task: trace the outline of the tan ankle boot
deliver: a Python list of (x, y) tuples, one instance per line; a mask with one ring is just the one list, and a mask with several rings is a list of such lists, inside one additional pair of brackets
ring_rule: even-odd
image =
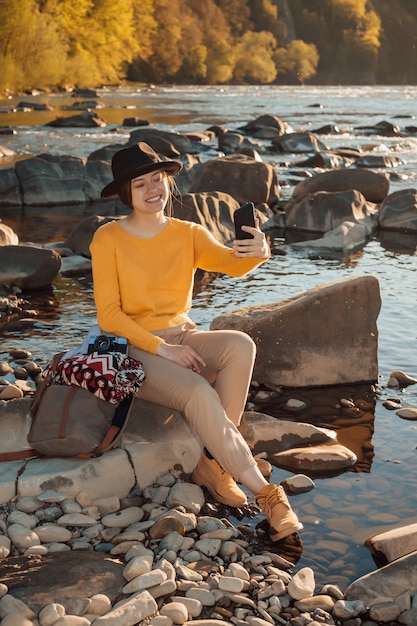
[(222, 469), (215, 459), (209, 459), (204, 453), (199, 464), (193, 473), (192, 478), (195, 483), (200, 486), (205, 486), (214, 498), (218, 501), (226, 505), (233, 507), (244, 507), (247, 503), (247, 498), (243, 491), (238, 487), (236, 483), (230, 475)]
[(256, 501), (259, 507), (265, 514), (268, 519), (270, 527), (269, 535), (273, 541), (277, 541), (302, 529), (303, 525), (299, 521), (296, 515), (293, 511), (289, 503), (283, 487), (272, 484), (267, 484), (256, 497)]

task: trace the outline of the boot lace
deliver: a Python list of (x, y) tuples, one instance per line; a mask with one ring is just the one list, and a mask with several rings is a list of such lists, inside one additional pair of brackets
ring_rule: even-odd
[(278, 486), (274, 486), (274, 488), (269, 490), (268, 493), (257, 498), (257, 502), (259, 506), (264, 512), (268, 517), (271, 513), (274, 506), (285, 501), (284, 497), (283, 492)]

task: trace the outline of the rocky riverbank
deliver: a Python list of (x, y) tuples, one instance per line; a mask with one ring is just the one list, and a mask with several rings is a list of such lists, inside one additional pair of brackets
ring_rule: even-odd
[[(266, 626), (270, 624), (368, 626), (402, 624), (413, 626), (417, 617), (413, 601), (417, 586), (414, 563), (417, 547), (417, 525), (402, 527), (388, 537), (383, 533), (369, 540), (368, 549), (391, 563), (347, 585), (317, 582), (314, 567), (297, 566), (303, 550), (303, 533), (277, 543), (269, 541), (266, 521), (254, 504), (243, 510), (232, 510), (213, 501), (197, 486), (190, 482), (190, 474), (171, 469), (145, 488), (136, 487), (125, 497), (118, 495), (100, 495), (84, 481), (84, 488), (71, 495), (57, 487), (34, 495), (17, 495), (0, 507), (0, 614), (2, 626), (82, 626), (86, 624), (128, 626), (143, 624), (162, 626), (192, 622), (197, 625), (225, 623), (240, 626)], [(309, 402), (303, 392), (294, 392), (291, 400), (255, 385), (251, 389), (248, 408), (267, 408), (271, 402), (281, 407), (280, 416), (292, 413), (299, 419)], [(30, 396), (39, 372), (36, 357), (13, 351), (6, 376), (15, 376), (15, 382), (4, 387), (26, 388), (24, 395)], [(245, 435), (257, 454), (259, 441), (264, 448), (268, 423), (250, 419), (257, 411), (247, 411), (244, 426)], [(353, 417), (363, 431), (365, 413), (373, 408), (364, 400), (354, 402), (346, 398), (339, 401), (347, 424)], [(282, 481), (289, 496), (314, 489), (314, 482), (299, 474)], [(417, 381), (403, 372), (392, 372), (389, 384), (394, 390)], [(358, 460), (363, 470), (370, 462), (367, 438)], [(343, 545), (341, 521), (337, 540), (330, 537), (322, 548), (328, 551), (332, 543)], [(289, 427), (281, 420), (274, 425), (275, 438), (284, 423), (283, 438)], [(401, 412), (400, 403), (392, 399), (387, 407)], [(273, 455), (278, 467), (283, 452)], [(61, 480), (65, 480), (65, 471), (60, 467)], [(316, 445), (309, 449), (313, 456)], [(299, 433), (300, 423), (294, 425)]]
[[(295, 626), (317, 626), (321, 624), (351, 626), (376, 626), (380, 624), (416, 624), (417, 609), (412, 603), (414, 573), (406, 583), (406, 572), (394, 583), (388, 574), (377, 586), (369, 584), (376, 601), (371, 606), (365, 592), (362, 600), (355, 592), (355, 582), (345, 592), (335, 585), (327, 584), (317, 588), (313, 569), (306, 567), (297, 570), (296, 564), (301, 551), (301, 542), (297, 534), (276, 543), (270, 542), (264, 522), (242, 525), (230, 519), (232, 512), (239, 519), (244, 514), (253, 516), (257, 513), (256, 506), (249, 506), (247, 511), (231, 510), (206, 500), (201, 488), (187, 481), (187, 476), (171, 472), (161, 476), (157, 483), (143, 490), (134, 490), (128, 498), (119, 500), (116, 496), (92, 500), (83, 492), (70, 500), (63, 492), (47, 491), (35, 496), (22, 497), (2, 508), (0, 519), (0, 576), (0, 612), (2, 626), (89, 626), (131, 626), (139, 624), (170, 626), (174, 624), (257, 626), (288, 624)], [(398, 592), (399, 579), (406, 589), (394, 599), (388, 596)]]

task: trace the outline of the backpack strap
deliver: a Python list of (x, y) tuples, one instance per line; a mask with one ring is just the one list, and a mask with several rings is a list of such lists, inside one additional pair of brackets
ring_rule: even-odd
[(19, 451), (11, 452), (6, 452), (0, 453), (0, 462), (18, 460), (30, 458), (41, 457), (41, 455), (36, 451), (32, 449), (28, 449)]

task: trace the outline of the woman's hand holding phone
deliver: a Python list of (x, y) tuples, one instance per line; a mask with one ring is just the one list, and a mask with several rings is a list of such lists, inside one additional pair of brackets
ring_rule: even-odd
[(236, 238), (233, 243), (233, 248), (234, 252), (237, 257), (252, 257), (262, 259), (269, 257), (269, 250), (264, 233), (259, 228), (259, 220), (255, 216), (255, 210), (253, 202), (249, 202), (236, 209), (234, 215), (234, 219)]

